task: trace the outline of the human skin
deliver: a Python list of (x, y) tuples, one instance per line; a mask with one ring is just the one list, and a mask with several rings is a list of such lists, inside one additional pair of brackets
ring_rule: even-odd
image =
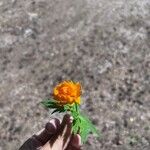
[(81, 139), (79, 135), (73, 135), (71, 131), (71, 125), (73, 120), (71, 116), (70, 118), (70, 115), (66, 114), (63, 119), (61, 123), (59, 119), (53, 119), (45, 125), (45, 128), (43, 129), (38, 133), (34, 135), (30, 138), (21, 146), (19, 150), (81, 150)]

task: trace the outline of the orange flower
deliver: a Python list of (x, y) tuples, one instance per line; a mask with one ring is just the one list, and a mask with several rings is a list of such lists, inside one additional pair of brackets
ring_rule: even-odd
[(67, 104), (71, 104), (76, 103), (80, 104), (81, 87), (81, 86), (79, 82), (76, 83), (71, 81), (63, 81), (63, 82), (59, 84), (55, 87), (53, 92), (53, 96), (55, 100), (59, 101), (59, 103), (64, 105)]

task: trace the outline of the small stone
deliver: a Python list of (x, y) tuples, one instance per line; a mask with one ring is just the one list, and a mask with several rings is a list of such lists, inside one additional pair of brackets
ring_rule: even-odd
[(133, 118), (128, 119), (131, 121), (129, 122), (132, 122), (136, 119)]
[(24, 35), (25, 37), (29, 37), (29, 36), (33, 35), (33, 30), (29, 28), (27, 30), (26, 28)]
[(0, 6), (4, 5), (3, 4), (3, 2), (0, 2)]
[(30, 12), (28, 13), (29, 19), (29, 20), (33, 21), (31, 20), (38, 18), (38, 14), (36, 13), (32, 13)]

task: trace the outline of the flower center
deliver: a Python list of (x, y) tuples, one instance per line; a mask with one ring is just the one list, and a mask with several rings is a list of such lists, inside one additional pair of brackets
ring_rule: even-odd
[(69, 93), (70, 89), (69, 91), (68, 87), (63, 87), (62, 89), (62, 93), (65, 94), (69, 94), (70, 92)]

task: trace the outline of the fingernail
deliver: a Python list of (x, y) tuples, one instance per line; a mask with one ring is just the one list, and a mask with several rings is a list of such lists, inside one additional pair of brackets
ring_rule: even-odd
[(70, 116), (69, 121), (71, 124), (73, 122), (73, 118), (74, 117)]
[(81, 136), (78, 134), (76, 135), (78, 139), (78, 145), (81, 146)]
[(53, 120), (50, 120), (50, 122), (54, 127), (55, 129), (56, 127), (56, 123), (55, 119), (51, 119)]

